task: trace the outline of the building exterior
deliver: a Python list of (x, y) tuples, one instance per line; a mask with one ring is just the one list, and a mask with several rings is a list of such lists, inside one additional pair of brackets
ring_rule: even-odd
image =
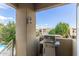
[(40, 35), (39, 36), (43, 35), (47, 35), (48, 33), (51, 29), (52, 28), (38, 28), (40, 29), (36, 29), (36, 35)]
[(75, 38), (76, 38), (76, 28), (70, 28), (70, 37)]
[[(38, 28), (40, 29), (36, 29), (36, 33), (38, 34), (39, 32), (39, 36), (42, 35), (47, 35), (51, 29), (52, 28)], [(74, 38), (76, 38), (76, 28), (74, 28), (70, 27), (69, 35), (70, 33), (69, 37)]]
[(49, 34), (48, 33), (50, 30), (50, 28), (44, 28), (39, 30), (42, 34), (43, 35)]

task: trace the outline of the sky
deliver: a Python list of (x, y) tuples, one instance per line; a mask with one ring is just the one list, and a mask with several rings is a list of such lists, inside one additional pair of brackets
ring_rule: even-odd
[(66, 5), (54, 8), (49, 9), (42, 11), (36, 13), (36, 23), (37, 25), (35, 26), (40, 27), (46, 27), (53, 28), (60, 22), (64, 22), (69, 24), (71, 28), (72, 27), (76, 27), (76, 4), (68, 4)]
[[(76, 27), (76, 4), (69, 4), (62, 6), (58, 7), (45, 10), (44, 11), (36, 12), (36, 27), (37, 25), (40, 29), (40, 27), (45, 27), (54, 28), (59, 22), (63, 22), (67, 23), (72, 27)], [(5, 4), (1, 4), (0, 2), (0, 23), (2, 23), (6, 24), (10, 21), (15, 21), (16, 23), (16, 10), (13, 8)]]
[(13, 8), (5, 4), (0, 3), (0, 23), (2, 23), (6, 25), (9, 21), (14, 21), (15, 23), (16, 15), (16, 10)]

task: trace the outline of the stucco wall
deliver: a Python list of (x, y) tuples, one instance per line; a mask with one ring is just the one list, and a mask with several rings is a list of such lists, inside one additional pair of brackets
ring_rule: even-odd
[[(31, 5), (32, 7), (27, 8), (27, 16), (31, 16), (31, 24), (27, 24), (27, 55), (32, 55), (32, 56), (37, 54), (37, 46), (36, 33), (36, 14), (34, 10), (33, 5)], [(29, 47), (29, 48), (28, 49), (28, 47)]]
[(77, 39), (73, 39), (73, 56), (77, 56)]
[(56, 49), (56, 55), (59, 56), (72, 56), (73, 54), (73, 45), (72, 47), (73, 44), (71, 39), (56, 39), (60, 41), (60, 47), (59, 45)]
[[(36, 36), (35, 37), (36, 32), (35, 31), (36, 27), (36, 23), (34, 22), (36, 22), (35, 17), (35, 12), (32, 4), (22, 4), (18, 5), (18, 7), (16, 9), (16, 55), (19, 56), (31, 56), (36, 55), (37, 47), (36, 49), (37, 45)], [(29, 24), (31, 23), (27, 23), (27, 17), (30, 16), (31, 18), (31, 22), (33, 23)]]
[(76, 14), (77, 20), (77, 56), (79, 56), (79, 3), (77, 3), (77, 16)]

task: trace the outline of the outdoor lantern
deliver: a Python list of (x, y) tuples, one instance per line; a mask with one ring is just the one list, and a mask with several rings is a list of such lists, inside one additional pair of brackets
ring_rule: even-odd
[(31, 24), (32, 22), (32, 18), (29, 16), (26, 18), (27, 24)]

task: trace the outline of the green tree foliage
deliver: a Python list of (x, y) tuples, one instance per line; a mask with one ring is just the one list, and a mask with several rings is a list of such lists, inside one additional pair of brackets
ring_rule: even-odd
[(4, 26), (3, 24), (0, 24), (0, 36), (2, 32), (2, 30)]
[(4, 25), (0, 23), (0, 35), (1, 41), (0, 40), (0, 44), (3, 39), (2, 40), (2, 36), (1, 34), (4, 32), (2, 32), (4, 27)]
[(55, 34), (55, 29), (53, 29), (49, 31), (49, 34)]
[(68, 37), (69, 33), (69, 25), (66, 23), (64, 23), (60, 22), (60, 23), (56, 25), (55, 29), (55, 33), (58, 34), (62, 35), (64, 37)]
[(63, 23), (61, 22), (57, 24), (54, 30), (52, 30), (54, 29), (50, 30), (49, 34), (53, 34), (62, 35), (64, 37), (68, 37), (69, 33), (69, 25), (67, 23)]
[(6, 44), (13, 39), (15, 39), (15, 23), (13, 22), (9, 22), (8, 24), (4, 26), (2, 30), (2, 34), (1, 34), (5, 43)]

